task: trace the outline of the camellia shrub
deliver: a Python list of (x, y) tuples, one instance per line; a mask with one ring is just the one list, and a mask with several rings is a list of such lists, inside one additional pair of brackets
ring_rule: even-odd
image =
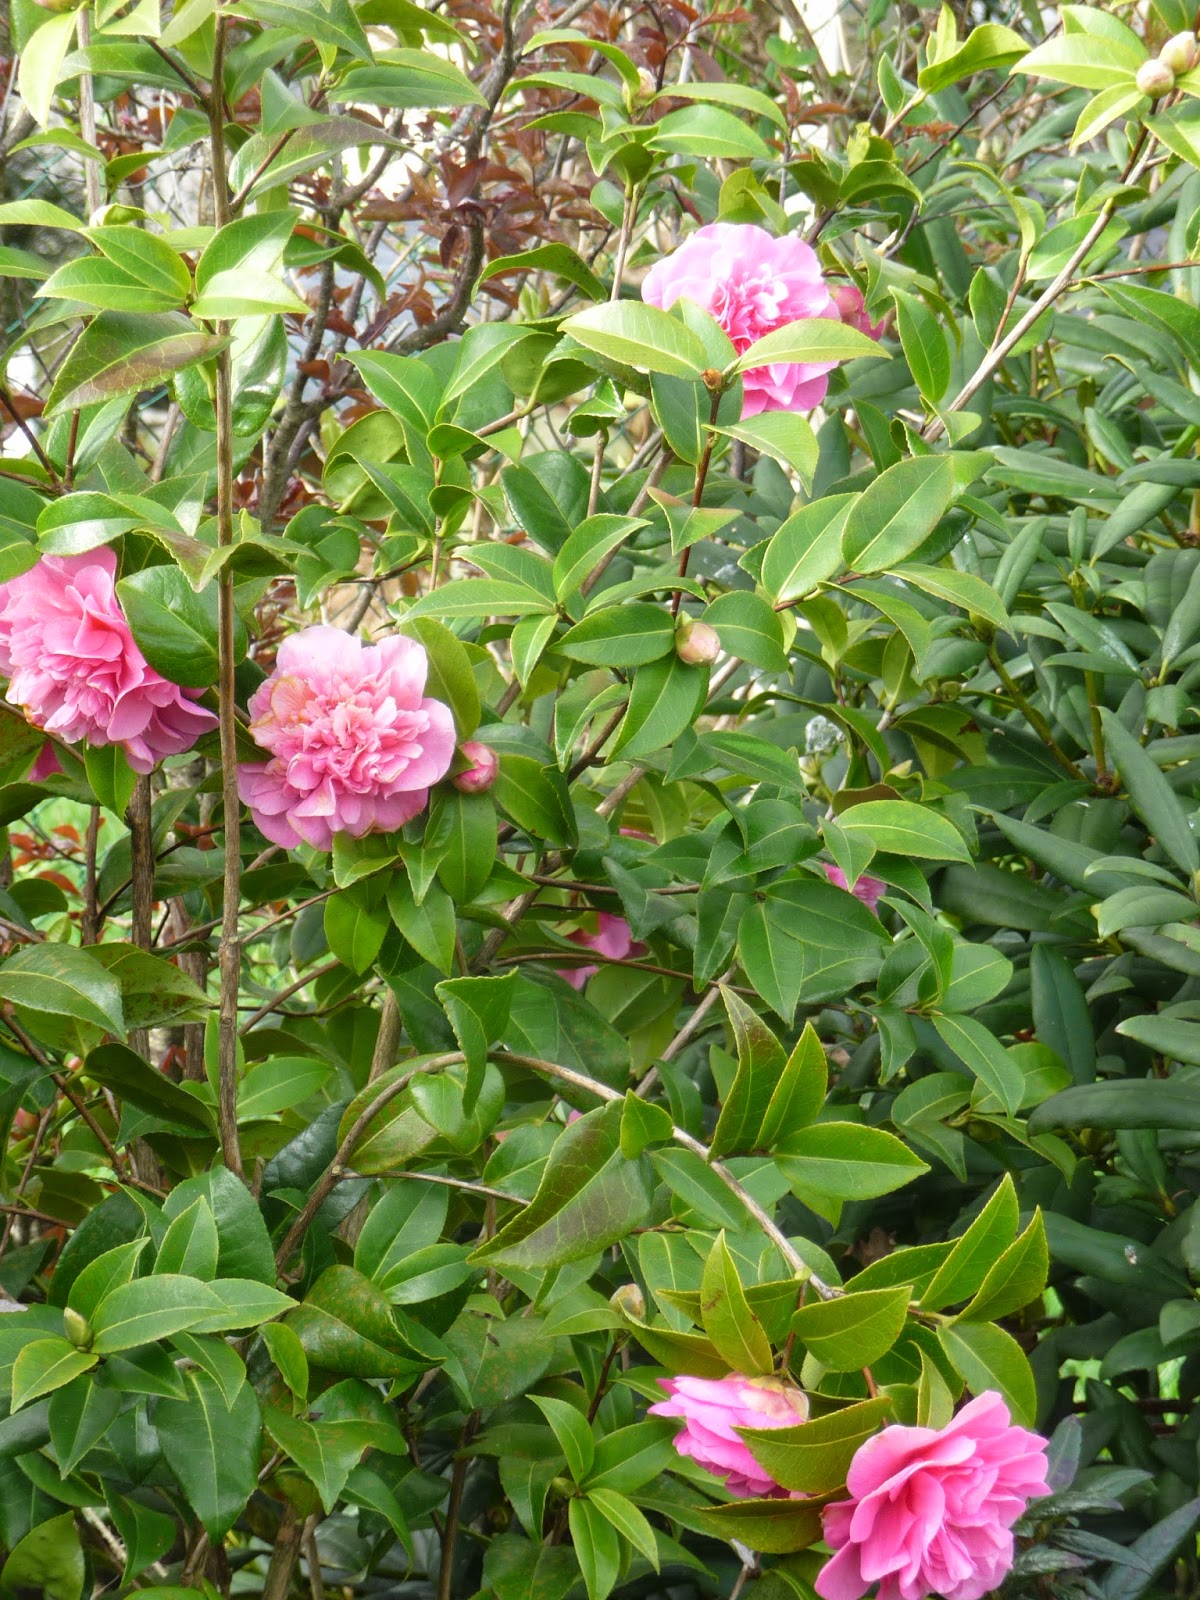
[(7, 324), (0, 473), (0, 1591), (4, 1596), (656, 1600), (1183, 1600), (1200, 1592), (1200, 727), (1200, 72), (1194, 15), (1177, 0), (1006, 12), (870, 5), (821, 21), (802, 2), (715, 10), (543, 0), (14, 0), (8, 21), (0, 256)]

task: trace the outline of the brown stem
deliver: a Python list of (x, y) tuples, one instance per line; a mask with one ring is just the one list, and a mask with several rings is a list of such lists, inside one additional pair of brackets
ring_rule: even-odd
[(438, 1589), (438, 1600), (453, 1600), (453, 1561), (465, 1481), (470, 1458), (464, 1453), (474, 1436), (479, 1422), (478, 1413), (473, 1413), (464, 1427), (461, 1437), (459, 1451), (455, 1457), (452, 1472), (450, 1492), (441, 1544), (441, 1558)]
[[(152, 832), (152, 799), (149, 775), (138, 775), (125, 817), (130, 831), (132, 912), (131, 921), (131, 941), (143, 950), (151, 949), (154, 890), (154, 856)], [(159, 1187), (162, 1180), (161, 1170), (153, 1151), (143, 1140), (137, 1139), (130, 1145), (130, 1159), (136, 1175), (144, 1181)], [(146, 1059), (150, 1057), (150, 1033), (148, 1028), (130, 1029), (129, 1041), (132, 1051)]]
[(284, 1507), (262, 1591), (262, 1600), (286, 1600), (291, 1588), (292, 1579), (301, 1549), (303, 1526), (289, 1502)]
[(325, 1600), (326, 1593), (322, 1575), (320, 1555), (316, 1539), (316, 1529), (320, 1519), (316, 1514), (307, 1519), (304, 1525), (302, 1544), (308, 1571), (309, 1588), (312, 1600)]
[[(233, 572), (227, 562), (218, 577), (219, 678), (218, 688), (224, 834), (223, 914), (219, 957), (220, 991), (218, 1063), (218, 1119), (222, 1156), (226, 1166), (239, 1177), (243, 1176), (237, 1121), (238, 992), (240, 977), (239, 913), (241, 861), (236, 729), (235, 652), (236, 615)], [(234, 455), (232, 373), (229, 344), (218, 355), (216, 376), (217, 542), (220, 547), (232, 545), (234, 536)], [(227, 21), (219, 16), (216, 26), (210, 106), (210, 146), (216, 227), (220, 230), (231, 221), (221, 86), (223, 82)], [(230, 324), (219, 322), (217, 332), (227, 337)]]
[(384, 995), (378, 1031), (369, 1072), (368, 1082), (375, 1081), (394, 1064), (401, 1031), (401, 1017), (398, 1000), (393, 990), (387, 986)]
[[(693, 509), (700, 507), (716, 439), (715, 431), (722, 395), (721, 388), (714, 388), (711, 394), (709, 422), (701, 457), (697, 470), (692, 501)], [(678, 572), (681, 579), (687, 576), (691, 546), (687, 545), (681, 554)], [(682, 589), (676, 589), (672, 596), (671, 612), (674, 617), (678, 615), (682, 599)]]
[(85, 868), (84, 901), (81, 920), (81, 943), (86, 946), (98, 942), (100, 927), (97, 866), (100, 807), (94, 804), (90, 809), (85, 841)]

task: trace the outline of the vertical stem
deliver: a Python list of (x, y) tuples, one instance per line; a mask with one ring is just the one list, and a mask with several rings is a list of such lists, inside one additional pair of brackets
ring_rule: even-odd
[[(79, 87), (80, 136), (92, 147), (96, 147), (96, 117), (92, 73), (85, 71), (80, 74)], [(88, 159), (83, 162), (86, 209), (89, 221), (102, 204), (102, 197), (98, 162)], [(81, 50), (89, 48), (91, 41), (89, 9), (86, 5), (79, 12), (77, 26), (78, 43)]]
[(401, 1019), (398, 1001), (393, 990), (387, 986), (384, 994), (379, 1026), (369, 1073), (369, 1083), (374, 1081), (395, 1064), (401, 1029)]
[(453, 1570), (454, 1554), (466, 1475), (470, 1459), (464, 1452), (471, 1442), (478, 1427), (479, 1413), (473, 1413), (464, 1428), (460, 1441), (460, 1451), (454, 1459), (449, 1497), (443, 1533), (438, 1588), (438, 1600), (453, 1600)]
[[(149, 950), (152, 944), (154, 857), (152, 833), (152, 799), (150, 776), (138, 775), (125, 817), (130, 831), (131, 861), (131, 941), (141, 949)], [(130, 1146), (130, 1157), (134, 1176), (157, 1187), (161, 1185), (162, 1176), (156, 1156), (144, 1140), (135, 1139)], [(150, 1033), (148, 1028), (130, 1029), (129, 1040), (131, 1049), (146, 1060), (150, 1059)]]
[(292, 1579), (300, 1552), (303, 1530), (303, 1525), (298, 1518), (294, 1509), (289, 1503), (284, 1508), (262, 1591), (262, 1600), (286, 1600), (291, 1589)]
[[(717, 385), (711, 392), (709, 425), (696, 475), (692, 503), (694, 509), (701, 505), (716, 438), (715, 429), (723, 391)], [(691, 545), (687, 545), (681, 554), (679, 565), (679, 578), (685, 577), (688, 569)], [(682, 589), (676, 589), (673, 595), (671, 609), (673, 617), (678, 615), (682, 598)]]
[(98, 943), (99, 931), (98, 877), (97, 866), (100, 807), (95, 805), (90, 807), (85, 846), (85, 870), (84, 901), (81, 925), (81, 943), (86, 946)]
[[(239, 912), (241, 859), (240, 846), (240, 805), (237, 781), (235, 674), (235, 616), (233, 575), (227, 563), (218, 577), (219, 623), (219, 727), (225, 849), (221, 940), (220, 944), (219, 1085), (218, 1119), (223, 1159), (227, 1167), (240, 1177), (243, 1173), (236, 1117), (237, 1079), (238, 994), (240, 974)], [(217, 534), (219, 547), (233, 543), (233, 447), (231, 359), (228, 344), (218, 357), (215, 401), (217, 436)], [(227, 23), (223, 17), (217, 19), (211, 93), (209, 99), (211, 161), (215, 222), (219, 231), (231, 218), (225, 147), (223, 77)], [(230, 326), (223, 322), (217, 325), (218, 334), (228, 335)]]

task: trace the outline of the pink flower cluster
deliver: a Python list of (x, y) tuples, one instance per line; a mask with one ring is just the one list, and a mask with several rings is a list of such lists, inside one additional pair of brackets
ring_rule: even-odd
[(335, 627), (315, 626), (293, 635), (280, 647), (274, 671), (250, 698), (251, 735), (271, 758), (264, 764), (239, 765), (239, 790), (261, 832), (275, 843), (291, 848), (304, 841), (318, 849), (330, 850), (335, 832), (359, 837), (373, 831), (395, 831), (425, 807), (429, 787), (448, 772), (455, 750), (455, 727), (449, 707), (424, 695), (428, 663), (423, 646), (399, 635), (370, 646)]
[[(594, 934), (579, 929), (568, 936), (570, 941), (584, 948), (594, 950), (611, 960), (618, 961), (644, 954), (645, 946), (634, 941), (628, 922), (618, 915), (602, 912), (598, 914), (598, 931)], [(572, 968), (558, 969), (558, 975), (576, 989), (582, 991), (588, 982), (601, 968), (597, 965), (585, 965)]]
[(135, 642), (115, 591), (116, 556), (109, 548), (99, 548), (76, 557), (43, 557), (31, 570), (0, 586), (0, 671), (10, 677), (6, 700), (23, 708), (30, 722), (67, 742), (122, 746), (133, 770), (148, 774), (162, 758), (188, 751), (218, 720), (196, 702), (196, 691), (182, 689), (152, 669)]
[[(767, 334), (792, 322), (813, 318), (842, 320), (876, 336), (862, 313), (862, 299), (855, 289), (857, 307), (842, 288), (831, 297), (814, 250), (794, 235), (778, 239), (755, 225), (717, 223), (698, 228), (669, 256), (654, 263), (640, 289), (643, 301), (665, 310), (684, 297), (711, 314), (730, 339), (739, 355)], [(829, 373), (838, 362), (817, 363), (778, 363), (752, 369), (743, 374), (743, 418), (769, 410), (810, 410), (825, 398)]]
[[(945, 1428), (888, 1426), (857, 1449), (847, 1476), (849, 1498), (827, 1505), (822, 1514), (824, 1538), (834, 1553), (814, 1582), (821, 1600), (858, 1600), (877, 1584), (879, 1600), (979, 1600), (1009, 1572), (1014, 1560), (1012, 1528), (1030, 1500), (1049, 1493), (1045, 1439), (1013, 1424), (1002, 1396), (989, 1390), (969, 1402)], [(781, 1381), (733, 1374), (717, 1381), (684, 1376), (659, 1381), (670, 1397), (649, 1408), (652, 1414), (681, 1419), (683, 1425), (673, 1441), (677, 1450), (720, 1478), (732, 1494), (741, 1497), (778, 1497), (788, 1494), (759, 1463), (737, 1430), (795, 1426), (808, 1421), (808, 1401), (803, 1392)]]

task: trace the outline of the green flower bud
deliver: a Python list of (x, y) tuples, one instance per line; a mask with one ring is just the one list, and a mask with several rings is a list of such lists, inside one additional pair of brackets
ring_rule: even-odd
[(1169, 93), (1175, 86), (1175, 76), (1170, 66), (1160, 59), (1152, 59), (1145, 62), (1139, 69), (1136, 76), (1136, 86), (1140, 93), (1156, 100)]

